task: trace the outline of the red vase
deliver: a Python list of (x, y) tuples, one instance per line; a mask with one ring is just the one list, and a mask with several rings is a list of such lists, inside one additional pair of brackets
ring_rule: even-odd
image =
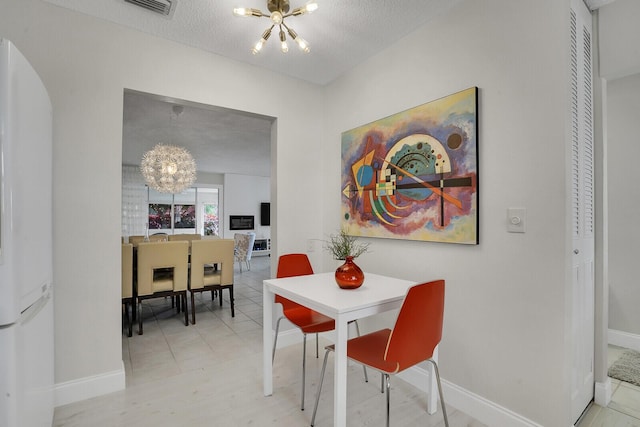
[(343, 289), (354, 289), (360, 287), (364, 281), (364, 274), (360, 268), (353, 262), (353, 256), (347, 256), (344, 264), (337, 268), (335, 274), (335, 280), (339, 287)]

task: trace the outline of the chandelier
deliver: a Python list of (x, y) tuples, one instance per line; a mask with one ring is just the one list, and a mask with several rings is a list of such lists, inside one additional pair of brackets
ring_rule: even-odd
[(264, 13), (258, 9), (250, 8), (234, 8), (233, 13), (237, 16), (243, 16), (268, 17), (271, 21), (271, 26), (265, 30), (260, 40), (255, 44), (251, 50), (254, 55), (260, 52), (274, 29), (278, 27), (281, 51), (284, 53), (288, 52), (285, 30), (303, 52), (309, 53), (310, 49), (308, 43), (284, 22), (285, 18), (292, 16), (297, 16), (315, 11), (319, 5), (314, 1), (308, 2), (305, 6), (296, 8), (289, 13), (290, 7), (289, 0), (267, 0), (267, 8), (270, 13)]
[(196, 164), (194, 159), (190, 153), (185, 148), (172, 145), (157, 144), (154, 148), (143, 155), (140, 167), (141, 172), (147, 184), (152, 188), (163, 193), (179, 193), (189, 187), (195, 182), (196, 176)]

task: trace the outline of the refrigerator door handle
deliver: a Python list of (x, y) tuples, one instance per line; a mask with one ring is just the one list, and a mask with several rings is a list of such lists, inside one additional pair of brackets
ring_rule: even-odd
[(31, 305), (24, 310), (21, 314), (19, 322), (21, 324), (26, 324), (38, 315), (43, 308), (44, 308), (51, 298), (51, 284), (50, 283), (43, 285), (43, 295)]

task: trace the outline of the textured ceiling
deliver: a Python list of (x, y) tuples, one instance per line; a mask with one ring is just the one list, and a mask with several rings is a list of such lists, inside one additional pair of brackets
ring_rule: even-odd
[(270, 140), (272, 118), (219, 107), (210, 106), (130, 91), (126, 91), (124, 96), (123, 127), (123, 165), (139, 165), (142, 155), (159, 143), (182, 146), (187, 148), (195, 158), (198, 171), (213, 173), (234, 173), (258, 176), (270, 176)]
[[(313, 14), (287, 18), (285, 22), (310, 44), (311, 54), (304, 54), (290, 43), (289, 54), (280, 53), (277, 34), (273, 34), (260, 54), (255, 56), (249, 51), (269, 26), (270, 20), (266, 18), (248, 17), (235, 17), (232, 13), (233, 8), (238, 6), (256, 8), (268, 13), (266, 0), (177, 0), (172, 17), (166, 17), (121, 0), (44, 0), (50, 3), (164, 38), (179, 42), (224, 56), (318, 84), (326, 84), (364, 60), (455, 5), (459, 0), (317, 0), (319, 7)], [(291, 8), (302, 6), (307, 0), (291, 0)]]
[[(231, 13), (234, 7), (251, 7), (267, 12), (266, 0), (178, 0), (171, 16), (166, 17), (120, 0), (45, 0), (49, 3), (144, 32), (320, 85), (326, 84), (364, 60), (450, 8), (460, 0), (348, 0), (317, 0), (319, 7), (313, 14), (287, 18), (285, 22), (311, 45), (311, 53), (304, 54), (290, 41), (289, 54), (280, 53), (277, 34), (273, 34), (259, 55), (252, 55), (250, 50), (271, 22), (266, 18), (236, 17)], [(138, 165), (144, 152), (160, 142), (186, 146), (195, 157), (199, 171), (219, 173), (235, 173), (262, 176), (270, 176), (270, 119), (235, 111), (133, 92), (125, 95), (123, 133), (123, 164)], [(172, 105), (185, 106), (180, 117), (171, 117)], [(306, 0), (291, 0), (291, 8), (302, 6)]]
[[(290, 42), (289, 54), (280, 53), (277, 34), (273, 33), (260, 54), (252, 56), (250, 49), (269, 25), (269, 19), (252, 17), (242, 18), (233, 16), (232, 9), (239, 6), (255, 8), (267, 12), (266, 0), (177, 0), (172, 15), (166, 17), (120, 0), (43, 0), (52, 4), (160, 37), (178, 42), (316, 84), (324, 85), (422, 25), (446, 12), (462, 0), (316, 0), (320, 8), (312, 14), (288, 18), (285, 22), (311, 45), (311, 53), (303, 54)], [(132, 92), (125, 95), (123, 137), (123, 164), (138, 165), (143, 153), (157, 143), (171, 143), (187, 147), (195, 155), (199, 171), (221, 173), (235, 173), (265, 176), (270, 175), (270, 133), (271, 119), (231, 110)], [(593, 10), (614, 0), (586, 0), (586, 4)], [(173, 115), (172, 105), (180, 105), (185, 108), (179, 116)], [(291, 8), (302, 6), (306, 0), (291, 0)]]

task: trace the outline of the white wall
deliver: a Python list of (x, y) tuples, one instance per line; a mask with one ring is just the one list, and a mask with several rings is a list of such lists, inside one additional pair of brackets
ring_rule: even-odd
[(636, 0), (617, 0), (604, 6), (598, 10), (598, 14), (600, 30), (600, 75), (608, 81), (633, 74), (640, 73), (640, 28), (637, 21), (640, 16), (640, 2)]
[(615, 330), (640, 336), (640, 284), (639, 280), (640, 272), (637, 243), (640, 239), (640, 201), (636, 176), (638, 169), (637, 160), (640, 156), (640, 142), (637, 126), (640, 121), (640, 73), (607, 82), (608, 127), (609, 197), (609, 328)]
[[(545, 426), (568, 426), (573, 421), (567, 412), (570, 344), (567, 328), (567, 264), (565, 168), (566, 62), (568, 3), (559, 1), (467, 0), (445, 15), (355, 68), (327, 88), (326, 146), (324, 174), (328, 184), (324, 188), (325, 235), (339, 228), (340, 180), (340, 133), (366, 123), (473, 86), (479, 87), (479, 180), (480, 244), (476, 246), (379, 239), (369, 239), (372, 251), (357, 259), (364, 270), (419, 281), (444, 278), (447, 282), (444, 335), (440, 350), (441, 375), (448, 381)], [(514, 234), (506, 232), (506, 211), (510, 206), (527, 208), (526, 234)], [(333, 265), (326, 255), (325, 266)]]
[(260, 226), (260, 202), (270, 202), (270, 177), (251, 176), (236, 174), (225, 174), (224, 189), (225, 187), (224, 200), (224, 238), (233, 238), (234, 233), (245, 233), (250, 230), (244, 231), (229, 230), (230, 223), (229, 218), (230, 215), (250, 215), (254, 216), (254, 231), (256, 234), (256, 239), (263, 239), (271, 237), (269, 226)]
[[(75, 399), (83, 381), (92, 380), (81, 397), (102, 392), (95, 387), (100, 379), (121, 374), (119, 257), (122, 123), (122, 93), (126, 88), (277, 117), (272, 161), (277, 167), (271, 182), (271, 202), (277, 207), (271, 232), (280, 252), (305, 252), (308, 239), (322, 239), (339, 228), (340, 132), (471, 86), (480, 87), (479, 179), (480, 185), (480, 246), (466, 246), (392, 240), (372, 240), (372, 252), (358, 259), (366, 270), (416, 280), (447, 279), (445, 326), (440, 358), (444, 379), (544, 426), (568, 426), (569, 335), (567, 324), (566, 236), (565, 179), (566, 53), (568, 1), (469, 0), (358, 67), (327, 87), (321, 88), (73, 13), (35, 0), (0, 0), (2, 36), (13, 40), (41, 74), (54, 104), (54, 277), (56, 284), (56, 383), (69, 392), (60, 403)], [(506, 208), (527, 207), (527, 234), (506, 233)], [(325, 254), (324, 268), (335, 269), (335, 263)], [(313, 159), (314, 174), (301, 158)]]
[(632, 182), (635, 166), (633, 159), (638, 152), (637, 132), (633, 127), (638, 120), (640, 105), (637, 100), (640, 95), (640, 26), (636, 25), (640, 12), (640, 2), (633, 0), (617, 0), (598, 9), (599, 45), (599, 68), (605, 90), (605, 139), (607, 148), (608, 192), (608, 287), (609, 293), (608, 318), (609, 342), (631, 348), (640, 349), (640, 322), (637, 306), (640, 299), (640, 288), (637, 284), (637, 273), (634, 242), (640, 232), (637, 225), (640, 203), (635, 196), (637, 191)]
[[(323, 95), (319, 87), (157, 38), (34, 0), (0, 0), (0, 29), (2, 37), (12, 40), (39, 72), (51, 96), (54, 110), (54, 262), (56, 342), (56, 379), (59, 404), (114, 390), (124, 385), (121, 348), (119, 256), (121, 187), (123, 92), (125, 88), (276, 117), (278, 149), (271, 161), (279, 168), (278, 181), (295, 183), (295, 187), (316, 188), (322, 183), (318, 174), (295, 174), (301, 151), (311, 158), (321, 158)], [(272, 197), (277, 207), (276, 217), (295, 232), (275, 237), (285, 250), (296, 245), (294, 235), (309, 232), (309, 222), (320, 232), (322, 205), (321, 198), (309, 198), (301, 205), (279, 189), (284, 198)]]

